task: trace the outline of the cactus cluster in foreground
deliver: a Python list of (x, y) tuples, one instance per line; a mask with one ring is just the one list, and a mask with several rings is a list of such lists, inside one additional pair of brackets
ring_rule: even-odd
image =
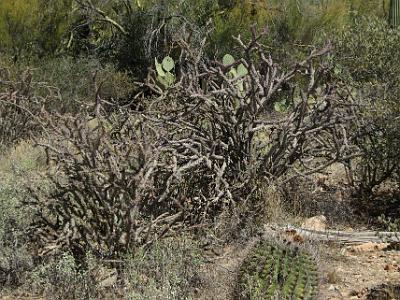
[(296, 248), (287, 246), (280, 245), (276, 242), (266, 241), (262, 241), (255, 246), (244, 261), (240, 269), (238, 281), (237, 299), (257, 299), (262, 300), (273, 299), (308, 300), (315, 299), (318, 291), (318, 274), (316, 265), (314, 259), (307, 253)]

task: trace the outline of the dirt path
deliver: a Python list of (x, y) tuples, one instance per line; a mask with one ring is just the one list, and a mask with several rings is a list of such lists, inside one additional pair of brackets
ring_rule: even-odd
[(400, 299), (400, 294), (394, 295), (390, 297), (385, 297), (383, 293), (373, 297), (371, 291), (375, 287), (385, 285), (400, 285), (400, 252), (393, 250), (382, 250), (378, 249), (374, 250), (369, 247), (369, 250), (357, 252), (349, 251), (349, 248), (329, 245), (321, 245), (320, 250), (320, 263), (323, 274), (323, 283), (321, 287), (321, 292), (320, 299), (329, 299), (333, 300), (346, 299), (369, 299), (373, 300)]

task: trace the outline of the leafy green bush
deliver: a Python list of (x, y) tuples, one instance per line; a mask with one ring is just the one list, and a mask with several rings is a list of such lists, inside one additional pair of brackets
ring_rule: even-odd
[(400, 154), (398, 150), (400, 146), (400, 121), (399, 117), (400, 109), (398, 102), (400, 91), (398, 83), (400, 76), (400, 54), (397, 47), (400, 42), (400, 30), (389, 27), (385, 21), (374, 18), (362, 18), (356, 20), (354, 24), (336, 38), (336, 66), (338, 74), (350, 88), (353, 97), (358, 106), (359, 116), (357, 121), (354, 125), (354, 131), (353, 141), (360, 149), (362, 155), (360, 160), (354, 160), (355, 180), (363, 195), (371, 195), (372, 189), (386, 180), (391, 179), (398, 180), (395, 175), (399, 173)]
[(205, 35), (207, 22), (212, 15), (215, 8), (216, 0), (197, 1), (193, 0), (176, 0), (170, 1), (150, 0), (133, 2), (126, 6), (123, 1), (99, 2), (93, 7), (89, 1), (80, 1), (79, 10), (77, 10), (78, 28), (84, 27), (87, 32), (72, 40), (72, 48), (75, 42), (82, 44), (89, 49), (89, 53), (95, 55), (104, 62), (112, 62), (118, 69), (127, 71), (137, 79), (143, 80), (147, 76), (148, 68), (154, 63), (154, 57), (164, 57), (172, 53), (178, 41), (192, 35), (192, 42), (200, 44), (201, 40)]
[(0, 45), (0, 51), (12, 55), (14, 61), (35, 56), (41, 57), (55, 54), (57, 50), (61, 49), (63, 39), (66, 37), (66, 33), (69, 27), (69, 17), (72, 6), (72, 0), (54, 1), (32, 0), (16, 0), (14, 1), (2, 1), (0, 4), (0, 38), (2, 42)]
[(180, 237), (176, 236), (158, 241), (147, 247), (138, 249), (115, 262), (114, 267), (105, 267), (111, 263), (97, 259), (88, 252), (79, 262), (72, 254), (66, 252), (44, 260), (33, 268), (26, 276), (26, 281), (23, 287), (38, 295), (43, 295), (49, 299), (75, 299), (110, 298), (114, 295), (121, 295), (127, 299), (174, 299), (192, 299), (200, 283), (200, 268), (203, 264), (200, 252), (199, 243), (190, 237), (185, 235)]
[(218, 1), (220, 5), (213, 18), (215, 29), (212, 34), (211, 53), (231, 51), (235, 45), (232, 37), (240, 34), (245, 38), (249, 38), (248, 28), (253, 24), (257, 24), (258, 28), (267, 27), (269, 33), (267, 40), (271, 50), (274, 54), (290, 55), (299, 50), (292, 45), (299, 44), (305, 46), (326, 41), (326, 36), (330, 37), (333, 32), (343, 30), (351, 21), (357, 15), (385, 17), (389, 1), (384, 1), (383, 4), (376, 1), (350, 0), (332, 0), (324, 1), (302, 0), (278, 0), (264, 1)]
[(94, 106), (96, 96), (109, 103), (131, 104), (135, 88), (132, 80), (126, 72), (117, 71), (111, 64), (104, 65), (94, 58), (79, 58), (67, 57), (50, 58), (40, 61), (33, 61), (28, 64), (25, 60), (13, 65), (9, 56), (4, 56), (0, 61), (0, 139), (4, 138), (2, 144), (6, 144), (13, 139), (17, 140), (26, 137), (28, 132), (39, 131), (40, 115), (44, 110), (63, 114), (68, 113), (73, 114)]

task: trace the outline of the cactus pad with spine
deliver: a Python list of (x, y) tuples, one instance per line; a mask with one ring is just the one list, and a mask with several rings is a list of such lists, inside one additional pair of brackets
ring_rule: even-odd
[(318, 288), (318, 274), (316, 264), (313, 258), (306, 252), (290, 246), (281, 245), (277, 242), (273, 242), (265, 240), (259, 243), (252, 249), (247, 257), (244, 261), (239, 271), (237, 297), (234, 299), (248, 299), (267, 300), (272, 299), (289, 300), (309, 300), (316, 299)]

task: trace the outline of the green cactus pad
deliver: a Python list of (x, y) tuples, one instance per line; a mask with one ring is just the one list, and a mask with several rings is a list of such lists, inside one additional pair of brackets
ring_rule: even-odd
[(167, 56), (166, 56), (160, 64), (157, 59), (156, 57), (155, 60), (155, 65), (157, 73), (157, 81), (161, 84), (166, 88), (167, 88), (171, 87), (174, 83), (176, 78), (175, 79), (175, 75), (170, 72), (174, 69), (175, 65), (174, 61), (171, 57)]
[(157, 76), (157, 78), (158, 82), (159, 82), (167, 88), (172, 86), (173, 85), (175, 81), (175, 77), (172, 73), (168, 72), (164, 74), (166, 75), (164, 76)]
[(225, 56), (224, 54), (223, 61), (223, 65), (227, 66), (233, 64), (235, 61), (234, 57), (232, 55), (228, 54), (226, 54)]
[(165, 71), (170, 72), (175, 66), (174, 60), (171, 57), (167, 56), (163, 59), (162, 64), (162, 66)]
[(314, 260), (309, 254), (293, 247), (280, 245), (270, 241), (262, 241), (255, 246), (244, 261), (240, 269), (239, 273), (236, 299), (244, 300), (245, 299), (270, 300), (274, 299), (289, 300), (311, 300), (316, 299), (318, 288), (318, 274), (316, 265)]
[(156, 57), (155, 59), (155, 63), (156, 69), (158, 76), (163, 77), (167, 76), (166, 75), (166, 74), (162, 66), (163, 65), (159, 63)]
[(237, 70), (237, 75), (240, 76), (246, 76), (248, 74), (248, 70), (243, 64), (239, 64), (241, 65), (238, 65)]

